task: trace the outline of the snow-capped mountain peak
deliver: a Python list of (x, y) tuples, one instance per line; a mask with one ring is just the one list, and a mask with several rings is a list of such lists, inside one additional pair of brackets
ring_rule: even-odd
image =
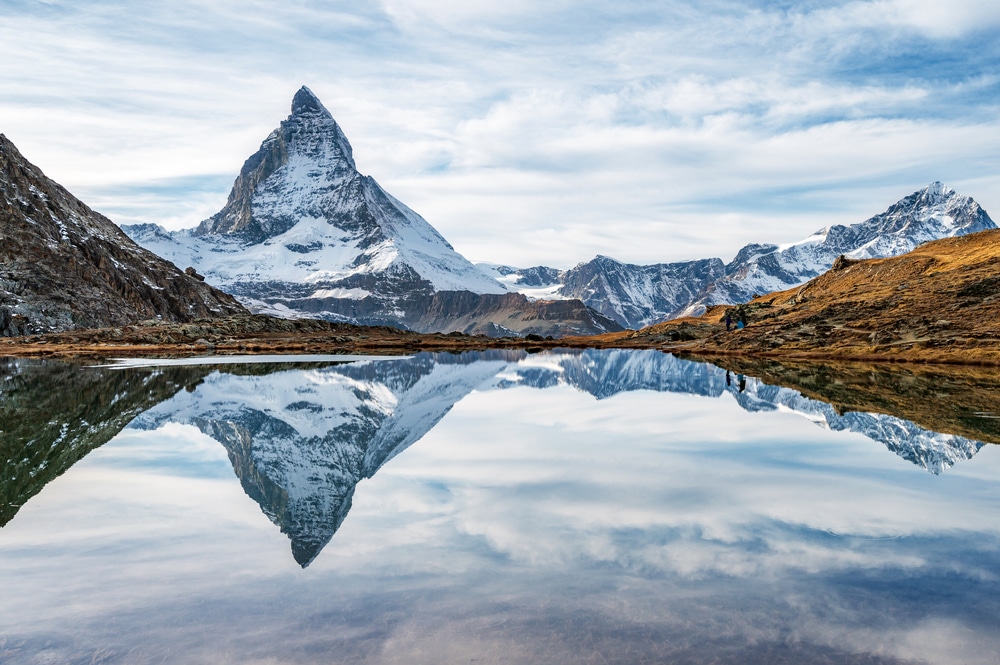
[(754, 243), (744, 246), (727, 265), (718, 259), (647, 265), (630, 265), (602, 255), (563, 272), (540, 266), (526, 269), (481, 265), (482, 270), (527, 296), (576, 298), (625, 327), (637, 328), (678, 316), (701, 315), (709, 305), (741, 303), (760, 295), (800, 285), (829, 269), (840, 254), (856, 259), (888, 257), (906, 253), (923, 242), (995, 228), (995, 224), (975, 201), (936, 181), (893, 204), (885, 212), (853, 225), (832, 225), (819, 229), (804, 239), (779, 245)]
[(505, 294), (508, 288), (476, 269), (419, 215), (384, 190), (374, 179), (357, 171), (350, 142), (329, 111), (307, 87), (300, 88), (293, 97), (290, 114), (262, 143), (259, 150), (245, 162), (223, 209), (191, 231), (166, 233), (144, 225), (125, 227), (137, 242), (182, 266), (192, 265), (209, 283), (235, 294), (253, 309), (281, 315), (312, 316), (368, 322), (390, 322), (403, 307), (400, 301), (443, 291), (467, 291), (479, 294)]

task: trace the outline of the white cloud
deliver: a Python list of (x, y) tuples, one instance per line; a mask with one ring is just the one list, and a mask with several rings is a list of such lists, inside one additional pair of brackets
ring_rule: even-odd
[[(987, 209), (1000, 209), (997, 146), (995, 58), (981, 32), (997, 22), (999, 10), (985, 2), (936, 3), (908, 0), (846, 3), (824, 9), (781, 9), (747, 3), (527, 3), (397, 2), (364, 5), (291, 3), (276, 14), (270, 2), (177, 3), (162, 8), (105, 2), (14, 5), (0, 21), (1, 86), (0, 129), (49, 175), (118, 221), (157, 221), (173, 228), (197, 223), (221, 203), (241, 164), (287, 113), (291, 94), (304, 83), (318, 93), (350, 136), (359, 167), (437, 226), (455, 247), (475, 260), (568, 266), (602, 252), (633, 263), (731, 255), (746, 241), (792, 241), (826, 224), (858, 222), (932, 180), (941, 179), (978, 199)], [(216, 189), (165, 190), (156, 184), (204, 174)], [(136, 196), (116, 203), (113, 193), (127, 190)]]
[(830, 28), (849, 30), (858, 28), (877, 29), (887, 27), (905, 28), (935, 39), (954, 39), (973, 31), (985, 31), (1000, 24), (1000, 6), (991, 0), (960, 0), (944, 3), (934, 0), (876, 0), (868, 2), (853, 2), (843, 6), (817, 13), (818, 17)]

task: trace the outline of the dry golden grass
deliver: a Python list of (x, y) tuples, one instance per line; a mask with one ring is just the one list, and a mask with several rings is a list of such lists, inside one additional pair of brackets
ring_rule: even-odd
[(783, 357), (903, 360), (925, 362), (1000, 364), (1000, 229), (928, 243), (908, 254), (894, 258), (839, 262), (834, 269), (798, 288), (760, 297), (743, 306), (750, 324), (745, 329), (727, 333), (721, 322), (727, 308), (714, 308), (698, 319), (677, 320), (604, 340), (606, 345), (647, 346), (712, 355), (748, 354)]

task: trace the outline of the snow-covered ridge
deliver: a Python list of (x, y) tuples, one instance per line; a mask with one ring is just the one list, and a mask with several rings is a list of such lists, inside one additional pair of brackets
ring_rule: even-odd
[(958, 194), (940, 182), (935, 182), (890, 206), (886, 211), (857, 224), (826, 227), (797, 242), (782, 244), (750, 244), (741, 249), (728, 265), (717, 259), (640, 266), (627, 264), (601, 256), (566, 271), (540, 266), (523, 269), (492, 264), (479, 264), (480, 270), (529, 297), (580, 298), (588, 305), (627, 328), (638, 328), (678, 316), (699, 315), (710, 305), (744, 303), (752, 297), (797, 286), (827, 271), (840, 254), (856, 259), (889, 257), (909, 252), (924, 242), (997, 228), (990, 216), (970, 197)]

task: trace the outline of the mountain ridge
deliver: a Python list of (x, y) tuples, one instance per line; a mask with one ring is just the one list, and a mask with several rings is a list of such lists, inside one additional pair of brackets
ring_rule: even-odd
[[(800, 286), (758, 297), (738, 307), (714, 306), (702, 317), (673, 320), (638, 330), (595, 338), (594, 344), (620, 344), (633, 347), (647, 345), (695, 354), (824, 359), (901, 360), (916, 362), (984, 364), (1000, 364), (1000, 335), (995, 324), (1000, 318), (1000, 282), (995, 264), (1000, 253), (1000, 228), (928, 242), (903, 255), (880, 259), (851, 260), (841, 256), (830, 270)], [(741, 318), (747, 325), (741, 329), (728, 331), (722, 321), (728, 315), (731, 323)]]
[(937, 181), (889, 206), (885, 211), (850, 226), (832, 224), (800, 241), (783, 245), (754, 243), (742, 247), (728, 264), (717, 258), (645, 265), (627, 264), (602, 255), (565, 271), (543, 266), (521, 269), (509, 266), (481, 264), (480, 268), (509, 287), (526, 294), (555, 298), (576, 298), (627, 328), (636, 329), (674, 318), (700, 315), (713, 305), (745, 303), (754, 297), (805, 283), (829, 269), (840, 254), (852, 259), (893, 257), (915, 249), (921, 243), (945, 237), (954, 237), (996, 228), (996, 224), (973, 198), (959, 194)]
[(0, 336), (13, 336), (74, 329), (124, 325), (147, 319), (182, 322), (200, 318), (233, 315), (247, 312), (232, 297), (213, 288), (130, 240), (112, 221), (94, 211), (28, 161), (5, 135), (0, 134)]

